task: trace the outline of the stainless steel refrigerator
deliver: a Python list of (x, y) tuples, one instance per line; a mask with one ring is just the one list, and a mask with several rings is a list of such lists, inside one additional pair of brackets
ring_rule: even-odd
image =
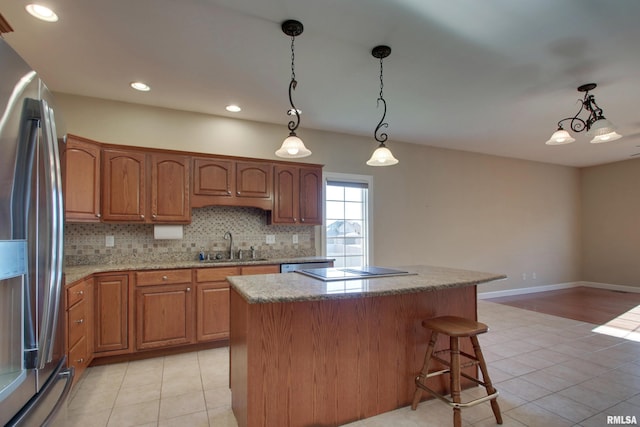
[(67, 370), (64, 347), (64, 312), (62, 304), (63, 218), (62, 195), (58, 142), (61, 126), (56, 126), (55, 115), (51, 95), (36, 73), (0, 38), (0, 325), (0, 425), (17, 426), (38, 426), (51, 424), (57, 412), (64, 404), (71, 385), (73, 372)]

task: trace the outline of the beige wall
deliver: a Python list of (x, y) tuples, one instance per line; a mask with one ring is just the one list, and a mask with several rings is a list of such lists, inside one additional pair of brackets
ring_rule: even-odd
[[(310, 130), (303, 127), (298, 132), (314, 155), (301, 161), (325, 164), (325, 171), (373, 175), (374, 210), (374, 264), (390, 266), (422, 263), (505, 273), (510, 279), (483, 286), (483, 291), (500, 290), (576, 281), (580, 279), (580, 172), (572, 168), (395, 142), (391, 140), (389, 144), (400, 163), (392, 168), (371, 168), (364, 164), (375, 147), (373, 138)], [(58, 94), (56, 98), (65, 118), (68, 132), (103, 142), (275, 159), (274, 152), (287, 134), (285, 118), (281, 126), (171, 110)]]
[(582, 225), (583, 251), (582, 255), (583, 259), (582, 278), (587, 281), (640, 287), (640, 264), (639, 260), (640, 248), (640, 158), (581, 169), (581, 185), (583, 221)]

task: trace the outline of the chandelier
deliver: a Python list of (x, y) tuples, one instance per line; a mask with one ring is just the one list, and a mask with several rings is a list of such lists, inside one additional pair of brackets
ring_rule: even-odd
[[(576, 140), (563, 128), (562, 123), (568, 121), (570, 129), (576, 132), (586, 131), (586, 135), (592, 137), (591, 143), (600, 143), (613, 141), (623, 137), (615, 132), (615, 128), (613, 124), (604, 117), (602, 109), (597, 104), (594, 96), (588, 92), (598, 87), (595, 83), (583, 84), (576, 89), (580, 92), (584, 92), (584, 98), (580, 100), (581, 106), (575, 116), (562, 119), (558, 123), (558, 128), (546, 143), (548, 145), (559, 145), (571, 143)], [(579, 117), (583, 110), (588, 116), (584, 119)]]

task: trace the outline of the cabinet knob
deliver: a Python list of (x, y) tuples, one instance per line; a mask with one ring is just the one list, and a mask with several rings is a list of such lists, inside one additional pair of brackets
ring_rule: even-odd
[(225, 192), (229, 195), (232, 193), (230, 192), (232, 191), (228, 190)]
[(77, 363), (84, 363), (84, 358), (79, 358), (81, 359), (77, 359), (76, 362)]
[(297, 218), (294, 217), (293, 220), (293, 222), (297, 222)]
[(80, 290), (81, 291), (76, 291), (75, 294), (78, 295), (82, 296), (84, 293), (84, 291)]
[(84, 319), (79, 319), (75, 321), (75, 323), (80, 324), (82, 324), (84, 321)]
[(188, 286), (186, 289), (187, 292), (190, 292), (191, 290), (190, 286), (189, 288)]
[(301, 222), (305, 222), (305, 219), (303, 218), (301, 218)]
[(152, 218), (155, 218), (153, 219), (157, 218), (157, 214), (152, 214)]
[(164, 281), (168, 280), (168, 276), (164, 275), (166, 276), (162, 276), (162, 280), (166, 280)]
[(142, 219), (146, 218), (145, 217), (144, 214), (141, 214), (140, 217)]
[(98, 212), (95, 216), (98, 218), (101, 218), (101, 214), (99, 213)]
[(239, 191), (238, 190), (236, 194), (238, 195), (241, 195), (241, 192)]

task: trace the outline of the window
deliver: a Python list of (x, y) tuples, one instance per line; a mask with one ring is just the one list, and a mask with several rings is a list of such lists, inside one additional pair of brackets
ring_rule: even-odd
[(325, 225), (323, 229), (324, 239), (324, 250), (326, 257), (335, 258), (334, 267), (351, 267), (369, 265), (371, 253), (371, 243), (370, 232), (371, 228), (370, 199), (369, 191), (371, 186), (372, 177), (367, 176), (336, 174), (325, 174)]

